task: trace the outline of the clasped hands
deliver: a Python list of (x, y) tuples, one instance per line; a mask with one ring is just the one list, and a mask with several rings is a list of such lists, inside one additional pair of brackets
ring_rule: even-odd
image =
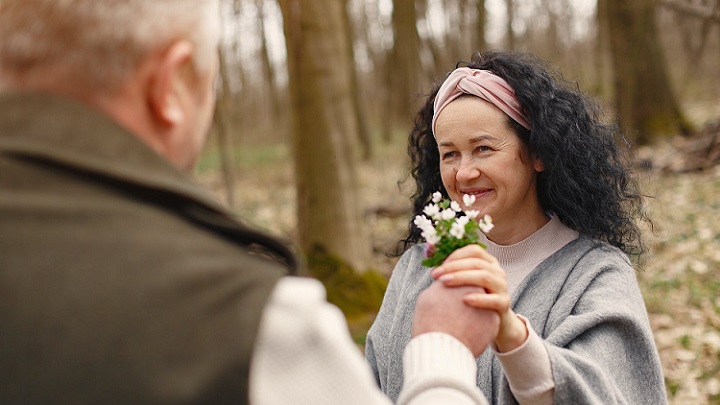
[(469, 245), (455, 251), (439, 266), (431, 271), (431, 275), (436, 281), (418, 296), (413, 323), (413, 336), (435, 331), (448, 333), (464, 343), (473, 353), (475, 357), (482, 353), (490, 342), (494, 341), (496, 349), (502, 352), (510, 351), (518, 347), (527, 339), (528, 333), (527, 327), (510, 308), (510, 297), (508, 292), (505, 272), (494, 257), (479, 245)]

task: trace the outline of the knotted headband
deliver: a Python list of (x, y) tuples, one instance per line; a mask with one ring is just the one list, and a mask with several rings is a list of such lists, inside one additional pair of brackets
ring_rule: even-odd
[(462, 67), (456, 69), (449, 75), (440, 88), (434, 102), (434, 112), (432, 122), (432, 131), (435, 136), (436, 120), (441, 111), (451, 102), (462, 95), (467, 94), (475, 96), (491, 103), (525, 128), (530, 129), (530, 125), (521, 111), (520, 105), (513, 90), (505, 80), (487, 70), (481, 70)]

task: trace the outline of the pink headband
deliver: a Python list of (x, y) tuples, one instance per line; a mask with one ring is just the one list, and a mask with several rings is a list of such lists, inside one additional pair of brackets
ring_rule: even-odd
[(530, 125), (522, 113), (521, 108), (513, 90), (505, 80), (487, 70), (481, 70), (462, 67), (454, 70), (440, 87), (434, 102), (434, 113), (432, 121), (432, 130), (435, 135), (436, 119), (442, 110), (451, 102), (460, 96), (466, 94), (476, 96), (491, 103), (525, 128), (530, 129)]

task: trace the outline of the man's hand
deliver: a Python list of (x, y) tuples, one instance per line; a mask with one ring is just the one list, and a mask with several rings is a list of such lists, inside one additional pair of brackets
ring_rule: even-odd
[(413, 337), (430, 332), (441, 332), (446, 333), (456, 338), (468, 347), (476, 358), (486, 349), (487, 345), (495, 339), (499, 329), (499, 315), (494, 311), (472, 308), (464, 302), (463, 297), (470, 293), (485, 293), (482, 288), (469, 286), (453, 287), (447, 287), (440, 282), (436, 281), (426, 290), (419, 295), (416, 303), (412, 331)]

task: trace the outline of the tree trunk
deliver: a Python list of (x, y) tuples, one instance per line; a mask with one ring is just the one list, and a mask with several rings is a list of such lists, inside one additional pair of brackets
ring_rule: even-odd
[[(705, 48), (709, 38), (709, 34), (713, 26), (713, 21), (709, 18), (700, 18), (696, 15), (686, 13), (679, 9), (674, 9), (676, 14), (674, 19), (680, 32), (683, 48), (687, 55), (686, 60), (688, 67), (692, 73), (696, 73), (701, 64), (702, 57), (707, 53)], [(715, 7), (720, 11), (720, 2), (718, 2)], [(687, 76), (693, 76), (692, 74)]]
[(447, 25), (448, 29), (445, 36), (445, 46), (449, 54), (449, 59), (455, 62), (455, 63), (461, 59), (467, 59), (462, 45), (464, 28), (465, 28), (463, 10), (463, 5), (464, 1), (460, 0), (450, 2), (446, 0), (445, 3), (445, 12), (447, 15)]
[(418, 19), (415, 0), (393, 0), (392, 18), (394, 37), (392, 56), (392, 61), (389, 65), (392, 83), (391, 90), (391, 103), (396, 109), (397, 118), (403, 127), (409, 127), (419, 107), (418, 101), (421, 93), (421, 77), (422, 67), (420, 57), (420, 39), (417, 29), (417, 23)]
[(360, 88), (356, 65), (355, 64), (354, 51), (353, 46), (355, 37), (349, 10), (349, 0), (345, 0), (343, 10), (344, 25), (346, 33), (345, 34), (347, 54), (348, 61), (345, 65), (348, 67), (351, 84), (351, 94), (355, 120), (356, 131), (361, 149), (361, 156), (364, 161), (369, 161), (372, 156), (372, 146), (369, 129), (367, 123), (367, 115)]
[(256, 0), (256, 4), (258, 9), (258, 34), (260, 38), (260, 51), (261, 61), (265, 82), (268, 88), (268, 95), (270, 99), (272, 113), (272, 117), (279, 117), (281, 112), (280, 100), (275, 79), (274, 70), (270, 59), (266, 35), (265, 35), (264, 12), (264, 4), (265, 0)]
[(606, 5), (610, 35), (610, 41), (613, 58), (616, 108), (622, 125), (631, 139), (641, 144), (651, 143), (657, 139), (665, 136), (690, 133), (690, 128), (680, 111), (679, 104), (672, 91), (664, 59), (658, 38), (653, 4), (653, 0), (637, 0), (633, 1), (608, 1)]
[(398, 97), (393, 87), (394, 84), (392, 64), (392, 49), (384, 53), (385, 56), (383, 62), (380, 81), (382, 89), (384, 88), (382, 100), (379, 100), (383, 107), (380, 112), (381, 118), (381, 130), (383, 142), (389, 145), (392, 141), (395, 117), (395, 103)]
[[(243, 115), (254, 116), (250, 109), (249, 97), (243, 97), (236, 91), (233, 92), (232, 89), (242, 89), (244, 92), (249, 86), (249, 82), (245, 66), (239, 62), (237, 55), (243, 54), (243, 41), (238, 39), (243, 37), (238, 25), (234, 23), (234, 29), (230, 35), (233, 40), (230, 47), (230, 51), (224, 54), (225, 59), (232, 62), (227, 64), (226, 68), (232, 69), (226, 73), (226, 77), (232, 77), (233, 81), (227, 81), (235, 84), (229, 90), (235, 111), (242, 111)], [(231, 124), (238, 134), (244, 133), (248, 126), (247, 120), (241, 118), (240, 114), (234, 114), (226, 119)], [(233, 0), (233, 18), (238, 21), (242, 13), (243, 2), (240, 0)]]
[(480, 51), (484, 50), (487, 46), (485, 35), (486, 28), (487, 22), (487, 12), (485, 8), (485, 0), (476, 0), (476, 12), (477, 16), (476, 20), (476, 24), (475, 51)]
[(513, 0), (506, 0), (507, 21), (506, 30), (506, 48), (511, 50), (516, 48), (516, 37), (513, 28), (513, 22), (515, 18), (515, 6)]
[(344, 3), (336, 0), (280, 0), (287, 48), (289, 81), (293, 122), (293, 146), (296, 174), (299, 244), (307, 254), (321, 250), (346, 261), (357, 269), (366, 269), (370, 249), (361, 223), (354, 154), (349, 146), (350, 141), (357, 138), (350, 82), (345, 35), (342, 16)]
[(553, 9), (550, 4), (544, 4), (541, 5), (547, 9), (548, 25), (546, 33), (546, 39), (544, 49), (547, 55), (551, 55), (558, 60), (562, 58), (563, 50), (559, 25), (561, 22), (570, 23), (566, 20), (574, 18), (573, 17), (572, 13), (567, 13), (560, 17)]
[(426, 75), (434, 80), (441, 80), (446, 72), (449, 68), (450, 58), (448, 54), (449, 47), (447, 45), (441, 49), (436, 37), (439, 36), (433, 30), (429, 20), (427, 0), (415, 0), (416, 10), (420, 22), (422, 21), (428, 34), (421, 38), (421, 46), (429, 51), (432, 58), (432, 67)]
[(216, 124), (216, 131), (218, 142), (218, 150), (220, 161), (222, 177), (226, 195), (226, 201), (229, 207), (233, 208), (235, 203), (235, 170), (233, 158), (233, 144), (231, 132), (232, 127), (230, 110), (232, 109), (232, 96), (228, 80), (227, 61), (225, 55), (225, 51), (221, 48), (219, 51), (219, 73), (221, 85), (221, 89), (216, 107), (214, 113), (214, 120)]
[(612, 58), (611, 51), (607, 4), (610, 0), (597, 0), (596, 22), (597, 26), (597, 37), (595, 47), (596, 87), (596, 93), (603, 99), (609, 101), (614, 99)]

